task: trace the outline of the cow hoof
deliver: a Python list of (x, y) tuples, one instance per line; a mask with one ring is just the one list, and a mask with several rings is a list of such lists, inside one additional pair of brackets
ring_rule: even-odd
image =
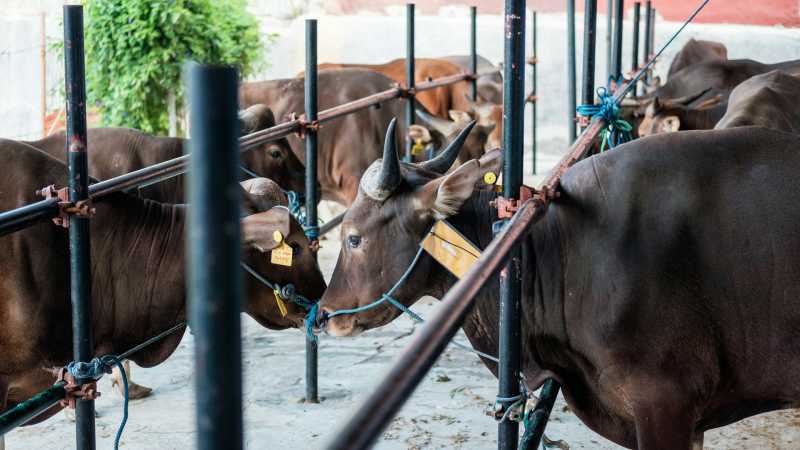
[(148, 387), (142, 386), (134, 383), (130, 383), (128, 389), (128, 398), (131, 400), (142, 399), (148, 397), (152, 394), (152, 389)]

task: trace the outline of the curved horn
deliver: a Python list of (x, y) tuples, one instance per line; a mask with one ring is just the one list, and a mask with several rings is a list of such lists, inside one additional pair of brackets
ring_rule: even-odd
[(442, 174), (446, 173), (454, 163), (458, 156), (461, 149), (469, 134), (477, 122), (473, 120), (454, 138), (448, 146), (444, 149), (435, 158), (417, 165), (421, 168)]
[(425, 123), (446, 137), (451, 135), (456, 131), (456, 127), (453, 122), (434, 116), (427, 112), (420, 109), (415, 109), (416, 115)]
[(401, 183), (402, 179), (400, 171), (400, 165), (396, 143), (396, 118), (393, 118), (389, 124), (386, 133), (382, 160), (379, 167), (375, 161), (367, 171), (362, 178), (361, 185), (367, 195), (376, 200), (382, 201), (389, 197), (397, 186)]

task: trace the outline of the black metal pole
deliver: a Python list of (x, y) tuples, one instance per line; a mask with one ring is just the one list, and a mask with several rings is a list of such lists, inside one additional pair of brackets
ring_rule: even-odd
[(532, 102), (531, 100), (532, 108), (532, 172), (535, 176), (537, 172), (537, 105), (538, 101), (537, 92), (537, 68), (538, 64), (537, 47), (537, 11), (532, 11), (532, 62)]
[(594, 104), (595, 70), (596, 49), (597, 5), (597, 0), (585, 0), (584, 23), (583, 71), (582, 82), (582, 104), (589, 105)]
[[(635, 2), (633, 12), (633, 39), (632, 52), (631, 69), (634, 73), (638, 70), (639, 64), (639, 42), (640, 22), (641, 6), (640, 2)], [(637, 89), (638, 83), (632, 89), (632, 94), (634, 97), (638, 95)]]
[[(477, 6), (470, 6), (470, 66), (472, 75), (476, 77), (478, 72), (477, 65), (477, 32), (476, 28), (477, 22)], [(473, 78), (471, 82), (471, 95), (473, 101), (477, 101), (478, 96), (477, 83), (477, 78)]]
[(65, 384), (62, 380), (46, 390), (39, 393), (27, 400), (23, 402), (18, 403), (15, 407), (4, 412), (0, 416), (0, 442), (2, 442), (2, 436), (19, 426), (23, 425), (55, 405), (61, 400), (65, 398), (66, 392), (64, 388)]
[(237, 109), (237, 72), (233, 67), (188, 65), (188, 89), (192, 134), (190, 142), (190, 172), (187, 183), (191, 207), (188, 211), (190, 244), (188, 261), (189, 279), (190, 316), (195, 339), (196, 448), (203, 450), (239, 449), (243, 448), (241, 333), (240, 314), (242, 302), (242, 280), (240, 266), (240, 200), (237, 188), (239, 169)]
[(575, 32), (575, 0), (567, 0), (567, 72), (568, 88), (567, 107), (568, 135), (570, 144), (575, 140), (577, 135), (576, 112), (576, 65)]
[(613, 76), (613, 67), (612, 63), (613, 61), (612, 54), (613, 42), (612, 38), (613, 30), (614, 2), (617, 0), (607, 0), (606, 31), (606, 57), (607, 79), (611, 79)]
[[(524, 118), (525, 9), (525, 0), (505, 0), (504, 105), (503, 142), (504, 154), (503, 177), (503, 196), (509, 199), (517, 199), (522, 182)], [(513, 398), (519, 395), (520, 348), (521, 256), (520, 248), (517, 244), (511, 251), (509, 259), (500, 274), (499, 373), (499, 383), (498, 404), (504, 411), (514, 403)], [(517, 448), (519, 435), (519, 424), (511, 419), (498, 423), (498, 450), (512, 450)], [(503, 220), (495, 223), (497, 232), (507, 222)]]
[[(652, 38), (653, 12), (651, 0), (647, 0), (645, 4), (645, 21), (643, 62), (647, 63), (651, 57), (652, 51)], [(649, 70), (645, 78), (646, 85), (650, 85), (651, 81), (650, 71)]]
[[(79, 5), (64, 5), (64, 30), (65, 82), (67, 102), (67, 123), (66, 144), (69, 173), (69, 202), (76, 203), (89, 199), (85, 82), (83, 26), (83, 8)], [(94, 355), (92, 328), (91, 293), (90, 226), (89, 218), (73, 215), (69, 219), (70, 274), (73, 344), (74, 361), (89, 362)], [(79, 450), (96, 449), (94, 401), (78, 400), (76, 404), (76, 422), (77, 446)], [(93, 381), (78, 379), (77, 383)]]
[(622, 49), (624, 2), (623, 0), (615, 0), (615, 11), (613, 40), (612, 65), (614, 79), (619, 82), (622, 74)]
[[(415, 83), (415, 76), (414, 25), (414, 14), (415, 6), (412, 2), (406, 5), (406, 86), (409, 90), (413, 90)], [(406, 99), (406, 127), (410, 127), (414, 123), (415, 115), (415, 99), (413, 95), (409, 95)], [(405, 142), (405, 160), (408, 162), (412, 161), (412, 141), (406, 137)]]
[(653, 7), (650, 19), (651, 24), (650, 31), (650, 47), (648, 57), (654, 56), (655, 50), (654, 51), (655, 45), (655, 32), (656, 22), (657, 10)]
[[(310, 241), (318, 241), (319, 233), (317, 211), (317, 131), (308, 128), (305, 133), (305, 173), (306, 217), (305, 232)], [(306, 119), (310, 122), (316, 121), (318, 109), (317, 82), (317, 21), (309, 18), (306, 22), (306, 37), (305, 104), (305, 111)], [(313, 339), (306, 339), (306, 401), (312, 403), (318, 403), (318, 383), (317, 379), (318, 347), (317, 341)]]

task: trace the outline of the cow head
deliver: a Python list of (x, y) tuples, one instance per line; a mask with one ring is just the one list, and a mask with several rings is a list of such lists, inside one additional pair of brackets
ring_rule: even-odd
[[(287, 139), (282, 138), (272, 142), (268, 142), (257, 148), (242, 154), (242, 164), (244, 168), (260, 176), (269, 178), (285, 189), (295, 191), (303, 194), (305, 190), (304, 177), (304, 166), (292, 151)], [(246, 135), (275, 126), (276, 122), (272, 110), (264, 104), (256, 104), (240, 112), (239, 117), (241, 135)]]
[(638, 129), (638, 133), (640, 137), (661, 133), (678, 131), (682, 129), (698, 129), (696, 116), (717, 106), (721, 103), (721, 96), (715, 95), (696, 104), (692, 104), (711, 90), (709, 88), (694, 94), (674, 99), (661, 99), (656, 96), (644, 106), (644, 114)]
[(469, 113), (480, 126), (491, 127), (489, 136), (486, 142), (485, 148), (487, 151), (493, 149), (502, 147), (503, 108), (502, 104), (495, 103), (484, 99), (482, 95), (478, 96), (477, 101), (473, 101), (470, 97), (465, 95), (470, 108)]
[[(333, 335), (346, 336), (387, 323), (399, 315), (399, 311), (388, 304), (355, 314), (327, 317), (334, 311), (364, 306), (378, 299), (397, 282), (410, 264), (418, 249), (419, 243), (434, 221), (457, 214), (462, 206), (472, 195), (476, 185), (487, 171), (498, 171), (500, 164), (499, 149), (483, 155), (479, 160), (470, 160), (448, 173), (469, 130), (465, 128), (452, 143), (437, 157), (424, 163), (408, 164), (399, 162), (395, 146), (394, 121), (389, 126), (384, 147), (383, 158), (374, 162), (362, 176), (357, 198), (345, 214), (341, 228), (342, 247), (331, 282), (320, 303), (317, 324)], [(423, 255), (408, 277), (393, 294), (393, 298), (409, 306), (423, 294), (437, 294), (433, 287), (453, 280), (429, 256)]]
[[(452, 120), (442, 119), (417, 109), (417, 115), (430, 130), (429, 136), (434, 147), (441, 148), (445, 142), (451, 141), (474, 120), (469, 113), (450, 109), (449, 115)], [(481, 125), (477, 123), (467, 137), (458, 155), (458, 161), (463, 162), (480, 157), (486, 150), (494, 125)], [(414, 134), (414, 129), (409, 129), (410, 134)]]
[[(242, 182), (244, 193), (244, 216), (241, 221), (243, 247), (243, 261), (264, 278), (281, 286), (292, 284), (300, 294), (311, 300), (319, 299), (325, 289), (325, 283), (308, 239), (304, 234), (302, 227), (291, 215), (286, 206), (287, 202), (286, 197), (281, 188), (271, 180), (259, 178)], [(287, 314), (283, 315), (273, 292), (250, 274), (244, 273), (247, 298), (244, 311), (265, 327), (273, 329), (282, 329), (290, 327), (301, 327), (306, 314), (305, 310), (297, 305), (288, 301), (284, 301)], [(271, 252), (284, 243), (289, 246), (292, 252), (291, 267), (271, 263)]]

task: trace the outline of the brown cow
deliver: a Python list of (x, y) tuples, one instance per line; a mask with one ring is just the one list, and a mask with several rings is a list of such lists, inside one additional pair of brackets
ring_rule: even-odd
[[(360, 176), (372, 162), (380, 157), (380, 147), (386, 127), (392, 118), (401, 116), (400, 127), (405, 130), (404, 102), (401, 98), (382, 103), (379, 108), (370, 108), (323, 123), (319, 131), (318, 164), (318, 178), (323, 199), (332, 200), (347, 206), (356, 198)], [(361, 69), (320, 70), (318, 101), (320, 111), (392, 88), (394, 82), (385, 76), (373, 71)], [(268, 104), (279, 118), (286, 119), (293, 114), (301, 115), (304, 110), (304, 80), (300, 78), (243, 83), (240, 89), (240, 103), (245, 106), (259, 103)], [(297, 157), (304, 161), (304, 144), (297, 136), (293, 135), (287, 139)], [(464, 152), (482, 152), (486, 142), (472, 139), (464, 147)], [(485, 127), (476, 127), (475, 134), (486, 137)], [(460, 129), (466, 126), (465, 121), (455, 125)]]
[(800, 103), (800, 79), (777, 70), (760, 75), (755, 76), (740, 84), (731, 92), (726, 113), (714, 128), (720, 129), (745, 126), (759, 126), (794, 133), (800, 133), (800, 111), (798, 107)]
[(655, 91), (650, 102), (645, 105), (644, 117), (638, 128), (640, 137), (667, 131), (709, 129), (713, 127), (726, 111), (728, 98), (732, 90), (738, 85), (753, 76), (775, 70), (782, 70), (791, 75), (800, 75), (800, 60), (790, 61), (774, 64), (765, 64), (751, 60), (725, 60), (707, 61), (688, 66), (676, 73), (662, 86)]
[[(124, 128), (93, 128), (88, 130), (89, 158), (89, 174), (97, 179), (104, 180), (171, 159), (183, 156), (186, 140), (180, 138), (152, 136), (137, 130)], [(294, 154), (285, 139), (281, 139), (243, 153), (241, 159), (243, 168), (274, 181), (283, 188), (301, 193), (305, 192), (304, 181), (304, 167)], [(185, 202), (183, 175), (140, 189), (141, 197), (165, 203), (181, 203)], [(257, 104), (240, 113), (241, 134), (247, 134), (274, 126), (275, 119), (272, 111), (263, 105)], [(26, 143), (45, 152), (62, 161), (66, 159), (65, 136), (63, 130), (40, 140)]]
[[(185, 206), (164, 204), (120, 193), (96, 205), (96, 213), (91, 219), (92, 305), (95, 355), (118, 354), (171, 327), (186, 320)], [(48, 221), (0, 238), (0, 322), (0, 412), (48, 387), (56, 380), (52, 368), (63, 366), (72, 360), (69, 284), (68, 232)], [(263, 276), (280, 285), (291, 283), (309, 299), (319, 298), (325, 287), (324, 280), (301, 227), (283, 206), (275, 204), (267, 193), (278, 189), (274, 183), (263, 180), (247, 184), (248, 191), (265, 195), (245, 196), (248, 215), (242, 219), (243, 261)], [(10, 210), (38, 200), (33, 193), (45, 183), (67, 184), (67, 169), (63, 163), (28, 145), (0, 139), (0, 165), (9, 171), (0, 184), (0, 210)], [(305, 311), (292, 303), (287, 303), (288, 313), (284, 318), (279, 311), (273, 291), (242, 271), (245, 299), (242, 310), (268, 329), (282, 329), (301, 326)], [(131, 360), (144, 367), (151, 367), (164, 361), (176, 348), (182, 337), (181, 331), (131, 356)], [(294, 251), (292, 268), (271, 264), (269, 252), (277, 245), (273, 240), (274, 230), (280, 230)], [(60, 408), (56, 407), (36, 420), (44, 420)], [(262, 207), (269, 207), (267, 211), (255, 213)]]
[[(562, 176), (558, 197), (522, 242), (522, 361), (527, 387), (537, 389), (547, 377), (559, 381), (571, 410), (591, 429), (625, 447), (643, 450), (688, 450), (701, 441), (703, 432), (766, 411), (800, 406), (800, 257), (800, 186), (796, 181), (800, 168), (800, 136), (754, 127), (673, 133), (635, 140), (576, 164)], [(365, 305), (381, 297), (405, 272), (434, 221), (443, 218), (481, 249), (491, 241), (496, 212), (488, 203), (498, 195), (492, 190), (475, 190), (485, 171), (497, 171), (497, 155), (488, 153), (448, 174), (398, 162), (392, 148), (364, 174), (358, 199), (348, 210), (341, 226), (342, 250), (329, 286), (320, 303), (319, 323), (333, 335), (350, 335), (388, 323), (402, 313), (387, 303), (359, 314), (328, 317), (333, 311)], [(483, 352), (497, 354), (499, 284), (495, 276), (480, 292), (463, 328), (475, 348)], [(425, 294), (441, 298), (457, 279), (425, 253), (392, 297), (408, 307)]]
[[(500, 68), (491, 63), (487, 58), (477, 55), (477, 71), (479, 75), (477, 82), (478, 96), (488, 102), (500, 105), (503, 105), (503, 83), (502, 72)], [(438, 58), (458, 65), (464, 72), (471, 72), (471, 55), (451, 55)]]
[[(492, 80), (499, 76), (496, 67), (489, 77), (491, 79), (478, 84), (486, 91), (485, 97), (479, 89), (479, 98), (477, 103), (471, 101), (471, 83), (465, 81), (417, 93), (416, 99), (433, 115), (443, 119), (449, 119), (452, 111), (468, 112), (481, 126), (489, 126), (493, 128), (486, 149), (498, 148), (502, 139), (502, 79), (500, 79), (500, 91)], [(460, 57), (449, 57), (456, 59), (452, 62), (444, 59), (429, 59), (421, 58), (415, 59), (415, 82), (419, 83), (425, 81), (470, 71), (459, 64)], [(374, 71), (382, 74), (401, 84), (406, 82), (406, 68), (405, 59), (401, 58), (382, 64), (354, 64), (324, 63), (319, 65), (319, 69), (360, 68)], [(496, 103), (490, 100), (499, 97), (500, 101)]]

